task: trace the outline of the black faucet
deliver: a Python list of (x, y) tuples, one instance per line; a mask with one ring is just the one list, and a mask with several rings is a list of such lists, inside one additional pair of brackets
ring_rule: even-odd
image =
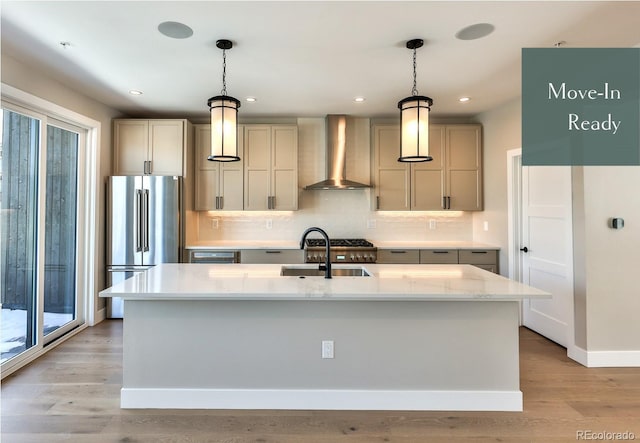
[(309, 228), (303, 233), (300, 244), (300, 249), (304, 249), (305, 242), (306, 238), (309, 233), (314, 231), (320, 233), (324, 237), (326, 245), (325, 258), (325, 263), (323, 267), (322, 263), (319, 267), (320, 270), (324, 270), (326, 279), (332, 279), (331, 270), (331, 264), (330, 241), (329, 237), (323, 229), (316, 227)]

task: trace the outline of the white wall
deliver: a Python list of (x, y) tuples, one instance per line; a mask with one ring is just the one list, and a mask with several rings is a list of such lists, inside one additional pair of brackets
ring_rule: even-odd
[[(508, 206), (507, 191), (507, 151), (521, 147), (521, 101), (517, 99), (493, 110), (480, 114), (476, 117), (483, 126), (483, 157), (484, 211), (473, 214), (473, 237), (474, 241), (500, 246), (500, 271), (503, 276), (508, 274), (508, 262), (507, 258), (508, 240), (508, 227), (507, 210)], [(484, 221), (488, 222), (489, 230), (484, 232)]]
[[(637, 275), (640, 265), (640, 166), (628, 167), (573, 167), (573, 206), (575, 306), (575, 344), (585, 351), (637, 351), (632, 358), (640, 359), (640, 322), (637, 317), (640, 310), (640, 288)], [(501, 246), (501, 272), (506, 275), (506, 250), (508, 245), (507, 222), (507, 197), (506, 154), (508, 150), (521, 147), (521, 102), (520, 98), (493, 110), (480, 114), (477, 118), (483, 124), (484, 198), (486, 211), (473, 214), (473, 240)], [(609, 228), (607, 222), (610, 217), (621, 217), (625, 219), (625, 228), (618, 231)], [(483, 221), (489, 221), (489, 231), (483, 231)]]
[[(577, 228), (573, 238), (583, 256), (576, 266), (582, 266), (578, 273), (581, 278), (576, 291), (576, 298), (586, 306), (585, 330), (575, 332), (586, 332), (586, 340), (581, 340), (587, 351), (620, 351), (635, 350), (640, 352), (640, 322), (637, 317), (640, 312), (640, 286), (637, 281), (640, 268), (640, 166), (614, 167), (582, 167), (583, 189), (576, 189), (574, 196), (574, 224)], [(610, 217), (623, 217), (626, 226), (620, 230), (611, 229), (608, 224)]]
[[(97, 244), (98, 258), (95, 278), (99, 289), (103, 288), (105, 284), (105, 227), (104, 223), (105, 193), (105, 178), (110, 175), (111, 165), (111, 118), (121, 115), (119, 112), (75, 91), (67, 86), (46, 76), (40, 69), (29, 66), (3, 52), (1, 62), (1, 74), (2, 82), (13, 87), (100, 122), (101, 126), (101, 136), (99, 141), (100, 163), (100, 192), (97, 218), (99, 222)], [(97, 309), (103, 309), (106, 300), (98, 298), (95, 293)]]
[[(318, 226), (325, 229), (330, 237), (341, 238), (363, 237), (375, 242), (375, 240), (472, 241), (472, 214), (468, 212), (391, 212), (371, 211), (371, 190), (317, 191), (306, 191), (301, 188), (325, 178), (325, 135), (324, 118), (302, 118), (297, 121), (299, 132), (299, 210), (290, 212), (205, 212), (199, 212), (198, 223), (199, 227), (197, 241), (221, 240), (298, 240), (307, 227)], [(360, 143), (347, 156), (347, 178), (370, 184), (370, 164), (369, 119), (358, 119)], [(431, 219), (436, 220), (436, 229), (430, 230), (427, 223)], [(368, 220), (375, 220), (376, 228), (367, 228)], [(219, 228), (213, 229), (210, 219), (217, 219)], [(266, 220), (272, 220), (272, 229), (266, 229)]]

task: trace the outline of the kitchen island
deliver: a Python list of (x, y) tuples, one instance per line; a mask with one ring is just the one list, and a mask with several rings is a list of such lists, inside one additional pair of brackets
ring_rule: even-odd
[[(103, 297), (120, 297), (124, 299), (123, 387), (121, 393), (121, 408), (140, 408), (439, 410), (522, 410), (522, 394), (519, 388), (518, 301), (525, 298), (549, 298), (549, 294), (469, 265), (363, 265), (366, 275), (330, 278), (281, 276), (282, 265), (250, 265), (162, 264), (99, 293)], [(317, 268), (317, 265), (284, 265), (290, 268)], [(337, 270), (355, 265), (333, 265)]]

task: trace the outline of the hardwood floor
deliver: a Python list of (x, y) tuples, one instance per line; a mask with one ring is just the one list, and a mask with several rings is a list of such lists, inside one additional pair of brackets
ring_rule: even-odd
[(302, 442), (466, 442), (502, 441), (509, 442), (576, 442), (579, 431), (632, 433), (640, 441), (640, 368), (585, 368), (567, 358), (565, 349), (526, 329), (521, 328), (521, 388), (524, 394), (524, 413), (474, 412), (284, 411), (174, 410), (123, 410), (119, 408), (119, 394), (122, 378), (122, 321), (108, 320), (95, 327), (87, 329), (3, 381), (1, 391), (2, 415), (0, 436), (2, 443), (86, 442), (91, 443), (124, 442), (281, 442), (285, 443)]

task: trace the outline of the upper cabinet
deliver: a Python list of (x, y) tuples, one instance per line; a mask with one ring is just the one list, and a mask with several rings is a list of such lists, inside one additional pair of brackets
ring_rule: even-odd
[(183, 176), (183, 159), (185, 154), (188, 122), (184, 120), (154, 120), (132, 119), (115, 119), (114, 124), (114, 162), (113, 175), (168, 175)]
[(257, 124), (244, 126), (244, 210), (298, 210), (298, 131), (296, 125), (276, 125)]
[(373, 130), (373, 140), (374, 162), (373, 171), (375, 186), (373, 210), (419, 210), (428, 211), (451, 210), (477, 211), (482, 210), (481, 125), (430, 125), (430, 153), (433, 158), (431, 162), (407, 163), (398, 162), (400, 135), (399, 125), (374, 125)]
[(195, 125), (195, 210), (199, 211), (230, 210), (243, 210), (243, 170), (244, 166), (243, 159), (243, 126), (239, 125), (238, 136), (238, 144), (241, 160), (234, 162), (219, 162), (206, 160), (210, 154), (211, 140), (211, 132), (209, 124)]

